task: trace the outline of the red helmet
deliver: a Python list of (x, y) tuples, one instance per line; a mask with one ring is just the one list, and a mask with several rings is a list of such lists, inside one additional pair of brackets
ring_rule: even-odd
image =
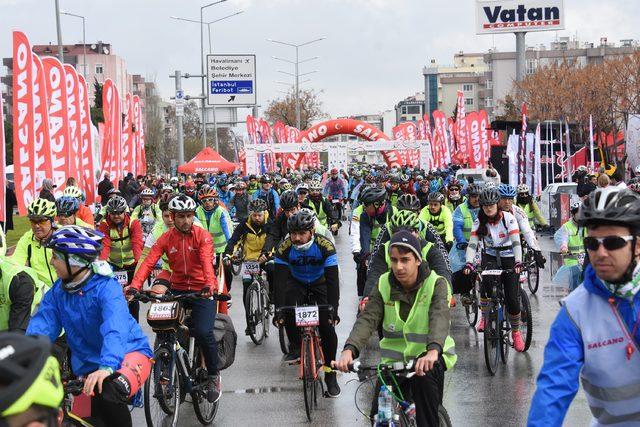
[(337, 168), (332, 168), (330, 172), (332, 176), (333, 175), (337, 175), (339, 171), (338, 170)]
[(209, 198), (218, 198), (218, 193), (215, 187), (210, 187), (206, 186), (208, 187), (203, 187), (200, 191), (198, 196), (199, 200), (203, 200)]

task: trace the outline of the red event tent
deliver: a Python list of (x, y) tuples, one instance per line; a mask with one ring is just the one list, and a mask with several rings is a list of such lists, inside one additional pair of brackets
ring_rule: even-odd
[(230, 162), (225, 159), (218, 153), (210, 147), (206, 147), (201, 151), (190, 161), (182, 165), (178, 166), (178, 172), (183, 173), (215, 173), (220, 172), (231, 173), (240, 167), (237, 164)]

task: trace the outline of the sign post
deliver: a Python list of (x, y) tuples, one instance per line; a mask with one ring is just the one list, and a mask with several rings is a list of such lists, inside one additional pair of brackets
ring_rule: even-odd
[(214, 106), (218, 105), (231, 106), (254, 106), (256, 103), (256, 66), (255, 55), (249, 54), (243, 55), (237, 54), (233, 55), (207, 55), (207, 96), (208, 104)]

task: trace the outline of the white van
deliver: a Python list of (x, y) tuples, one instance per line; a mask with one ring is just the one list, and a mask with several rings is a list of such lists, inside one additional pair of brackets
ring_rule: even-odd
[(462, 177), (468, 181), (469, 177), (473, 178), (474, 183), (483, 184), (489, 181), (493, 181), (496, 185), (500, 185), (500, 178), (499, 174), (495, 177), (489, 178), (486, 174), (487, 168), (473, 168), (475, 169), (467, 168), (461, 168), (456, 171), (456, 179), (460, 180)]
[(542, 216), (546, 219), (548, 223), (551, 223), (550, 212), (550, 207), (553, 194), (562, 193), (570, 194), (571, 203), (580, 200), (577, 194), (577, 183), (551, 183), (541, 193), (539, 206)]

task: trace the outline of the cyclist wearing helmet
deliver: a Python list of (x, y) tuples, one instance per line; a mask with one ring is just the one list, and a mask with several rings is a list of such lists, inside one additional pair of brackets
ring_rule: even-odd
[(585, 253), (584, 244), (584, 239), (587, 234), (587, 228), (578, 225), (578, 214), (580, 206), (580, 202), (576, 202), (571, 205), (571, 218), (560, 227), (554, 235), (554, 241), (558, 249), (563, 256), (563, 265), (571, 268), (569, 288), (571, 292), (580, 284), (582, 269), (580, 258), (584, 258)]
[(251, 199), (247, 191), (247, 184), (242, 181), (237, 181), (234, 188), (234, 193), (229, 203), (229, 211), (231, 216), (240, 224), (246, 221), (249, 216), (249, 203)]
[(403, 194), (415, 194), (415, 192), (413, 182), (408, 174), (402, 174), (400, 177), (400, 189)]
[(250, 175), (249, 177), (249, 181), (247, 187), (247, 192), (250, 197), (254, 197), (253, 196), (259, 189), (259, 184), (256, 175)]
[(3, 279), (0, 283), (0, 332), (6, 331), (23, 333), (26, 331), (31, 315), (36, 309), (42, 297), (42, 294), (48, 289), (38, 277), (36, 271), (23, 265), (15, 264), (12, 259), (0, 255), (0, 275)]
[(444, 241), (447, 252), (453, 247), (453, 227), (452, 214), (448, 207), (444, 205), (445, 197), (441, 192), (431, 192), (428, 197), (428, 205), (421, 210), (419, 216), (421, 220), (432, 225), (436, 230), (441, 239)]
[(550, 334), (544, 353), (544, 361), (537, 380), (537, 388), (532, 400), (528, 422), (528, 426), (546, 426), (562, 424), (571, 403), (582, 384), (593, 417), (591, 425), (635, 425), (640, 416), (640, 396), (637, 391), (640, 384), (640, 354), (637, 344), (640, 340), (639, 317), (637, 308), (640, 304), (639, 271), (640, 244), (638, 238), (640, 227), (640, 196), (630, 191), (612, 187), (594, 190), (584, 201), (577, 214), (577, 225), (588, 229), (584, 242), (590, 263), (585, 267), (583, 283), (561, 302), (562, 306), (551, 327)]
[(309, 184), (304, 182), (303, 182), (296, 187), (296, 192), (298, 196), (298, 198), (299, 204), (304, 204), (309, 194)]
[(517, 186), (517, 195), (516, 202), (517, 206), (523, 209), (526, 214), (532, 229), (534, 229), (536, 224), (544, 227), (548, 226), (547, 222), (541, 213), (537, 203), (530, 193), (529, 186), (525, 184), (521, 184)]
[(421, 208), (423, 208), (428, 205), (429, 186), (429, 180), (423, 180), (419, 183), (419, 187), (416, 191), (416, 195), (418, 198), (420, 202), (421, 206)]
[(95, 226), (93, 213), (89, 207), (85, 206), (85, 195), (81, 189), (75, 186), (67, 186), (63, 191), (62, 196), (68, 196), (73, 197), (77, 199), (79, 203), (79, 207), (76, 216), (84, 222), (90, 225), (91, 228), (94, 228)]
[(150, 372), (152, 352), (146, 336), (130, 314), (120, 286), (112, 276), (112, 271), (106, 263), (98, 261), (103, 236), (100, 232), (77, 226), (65, 226), (55, 231), (46, 244), (54, 252), (51, 262), (59, 278), (50, 291), (45, 294), (27, 329), (27, 335), (44, 335), (53, 343), (64, 329), (71, 353), (71, 367), (75, 376), (85, 376), (84, 394), (93, 396), (91, 400), (92, 416), (108, 425), (131, 425), (131, 417), (127, 402), (142, 386)]
[(316, 180), (312, 180), (309, 185), (310, 192), (308, 198), (302, 205), (302, 207), (307, 208), (315, 212), (318, 219), (323, 226), (331, 229), (331, 231), (337, 231), (340, 225), (340, 221), (331, 202), (327, 198), (322, 195), (322, 185), (320, 181)]
[(94, 228), (83, 221), (76, 216), (79, 206), (78, 199), (70, 196), (62, 196), (56, 200), (57, 215), (57, 222), (60, 226), (71, 225), (77, 225), (89, 228)]
[(337, 168), (333, 168), (330, 172), (330, 177), (326, 181), (322, 193), (329, 201), (338, 200), (342, 201), (342, 203), (346, 203), (348, 195), (348, 187), (347, 183), (343, 178), (339, 176), (339, 172)]
[(54, 219), (57, 213), (55, 203), (44, 199), (35, 199), (28, 207), (28, 216), (31, 226), (31, 230), (29, 230), (21, 237), (11, 258), (14, 263), (18, 265), (25, 265), (35, 270), (40, 280), (49, 288), (58, 279), (55, 271), (50, 264), (52, 253), (44, 244), (54, 231)]
[(170, 200), (168, 206), (172, 216), (174, 226), (160, 236), (136, 272), (131, 283), (130, 289), (140, 290), (157, 263), (163, 255), (167, 258), (171, 274), (167, 281), (156, 280), (151, 290), (158, 294), (164, 294), (169, 290), (175, 295), (198, 291), (202, 292), (203, 298), (187, 302), (192, 310), (192, 317), (194, 329), (194, 336), (203, 352), (211, 387), (207, 394), (207, 399), (213, 403), (220, 398), (220, 379), (217, 368), (218, 356), (216, 341), (213, 333), (216, 313), (216, 301), (207, 298), (217, 292), (218, 286), (213, 267), (214, 250), (212, 237), (208, 231), (194, 224), (196, 207), (196, 203), (186, 195), (178, 195)]
[(218, 184), (218, 193), (220, 202), (222, 202), (225, 208), (230, 209), (229, 203), (234, 193), (229, 189), (229, 183), (226, 178), (218, 179), (217, 186)]
[[(337, 337), (334, 325), (338, 323), (339, 289), (338, 260), (335, 247), (331, 242), (314, 231), (315, 216), (309, 211), (302, 210), (288, 218), (289, 235), (277, 249), (275, 257), (274, 290), (276, 308), (284, 306), (314, 304), (330, 304), (333, 308), (333, 318), (329, 319), (326, 311), (320, 311), (319, 330), (324, 357), (324, 365), (330, 367), (337, 353)], [(299, 350), (301, 339), (299, 330), (295, 325), (292, 315), (287, 315), (285, 319), (274, 318), (274, 324), (284, 324), (291, 342), (291, 353), (286, 359), (300, 358)], [(339, 397), (340, 391), (335, 372), (326, 372), (325, 377), (328, 397)]]
[(444, 205), (449, 208), (451, 212), (454, 212), (457, 207), (465, 201), (465, 198), (461, 195), (462, 191), (462, 187), (459, 181), (455, 178), (447, 185), (447, 199)]
[(95, 223), (98, 224), (102, 221), (102, 219), (106, 217), (108, 200), (115, 196), (122, 196), (122, 193), (117, 189), (113, 188), (109, 190), (106, 198), (102, 200), (102, 205), (99, 211), (95, 215)]
[(265, 174), (261, 179), (261, 188), (254, 192), (252, 199), (254, 200), (259, 198), (265, 201), (267, 205), (267, 209), (269, 216), (268, 221), (271, 222), (273, 221), (280, 207), (280, 202), (278, 193), (271, 187), (273, 182), (271, 177)]
[(28, 337), (15, 333), (2, 333), (0, 337), (0, 352), (3, 356), (0, 361), (0, 426), (57, 427), (64, 394), (63, 386), (60, 376), (60, 367), (57, 360), (51, 354), (51, 344), (45, 337)]
[[(522, 270), (522, 253), (520, 241), (520, 231), (515, 217), (510, 213), (499, 210), (497, 205), (500, 199), (498, 188), (483, 189), (479, 201), (481, 208), (477, 218), (474, 222), (466, 254), (466, 265), (464, 269), (465, 274), (470, 275), (475, 269), (476, 252), (482, 244), (482, 251), (480, 264), (483, 269), (498, 268), (506, 270), (512, 269), (502, 274), (505, 298), (511, 329), (513, 345), (516, 351), (520, 352), (524, 351), (524, 341), (520, 332), (520, 322), (519, 275)], [(481, 285), (480, 307), (482, 315), (477, 327), (478, 332), (483, 332), (490, 301), (489, 297), (490, 287), (483, 281)]]
[(150, 188), (145, 188), (139, 193), (141, 204), (134, 208), (130, 218), (133, 220), (138, 220), (141, 224), (144, 240), (150, 234), (153, 229), (156, 222), (161, 218), (162, 214), (157, 204), (154, 203), (154, 191)]
[(398, 199), (403, 193), (401, 189), (400, 190), (400, 185), (401, 181), (399, 176), (395, 175), (391, 177), (389, 185), (387, 187), (387, 193), (388, 193), (387, 197), (390, 203), (394, 207), (396, 207)]
[(352, 216), (350, 233), (352, 241), (352, 254), (357, 270), (357, 289), (359, 298), (363, 296), (366, 279), (368, 259), (372, 252), (374, 245), (383, 225), (387, 222), (396, 210), (387, 200), (387, 190), (378, 186), (365, 188), (360, 195), (360, 205), (353, 211)]
[[(141, 226), (138, 220), (132, 220), (128, 213), (128, 207), (125, 199), (119, 196), (115, 196), (110, 199), (107, 205), (107, 217), (99, 224), (98, 229), (105, 236), (102, 242), (102, 250), (100, 256), (100, 260), (106, 260), (112, 267), (116, 271), (127, 271), (128, 282), (130, 282), (141, 255), (143, 246), (143, 235)], [(129, 305), (131, 313), (136, 320), (138, 319), (139, 309), (139, 302), (136, 301)]]

